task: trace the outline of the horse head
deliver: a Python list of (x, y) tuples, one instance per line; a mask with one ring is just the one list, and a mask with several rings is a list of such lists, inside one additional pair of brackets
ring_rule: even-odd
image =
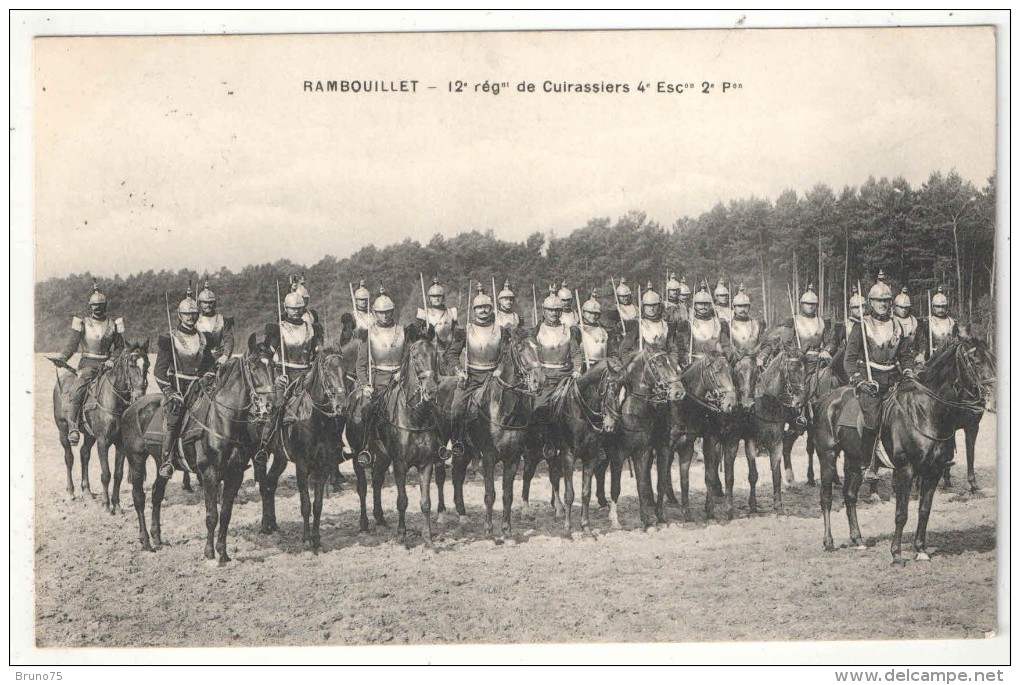
[(418, 395), (420, 403), (431, 403), (436, 399), (439, 383), (439, 356), (435, 341), (435, 330), (431, 325), (424, 329), (416, 324), (410, 324), (405, 329), (405, 339), (407, 343), (404, 368), (401, 376), (406, 388)]
[(758, 373), (756, 360), (753, 355), (743, 355), (732, 364), (733, 378), (739, 408), (748, 411), (754, 408)]
[(123, 366), (123, 370), (119, 375), (118, 384), (123, 381), (126, 387), (118, 387), (118, 390), (128, 390), (130, 397), (130, 403), (135, 402), (145, 395), (147, 390), (149, 362), (148, 352), (149, 342), (147, 338), (143, 343), (129, 343), (120, 354), (120, 362)]
[(349, 398), (344, 357), (338, 349), (331, 348), (321, 352), (317, 358), (318, 376), (323, 395), (322, 400), (328, 404), (329, 413), (335, 417), (346, 412)]
[(218, 392), (240, 379), (249, 394), (249, 407), (248, 411), (250, 419), (257, 424), (263, 424), (271, 420), (274, 409), (275, 390), (274, 386), (275, 370), (272, 360), (273, 356), (273, 349), (263, 342), (256, 342), (256, 334), (252, 333), (248, 341), (248, 351), (241, 358), (228, 360), (224, 365), (217, 388)]
[(545, 372), (539, 360), (536, 340), (523, 329), (510, 329), (510, 344), (508, 348), (511, 353), (515, 376), (522, 376), (525, 390), (530, 394), (537, 394), (545, 382)]
[(757, 385), (757, 392), (762, 395), (774, 397), (785, 407), (799, 411), (803, 409), (807, 401), (807, 369), (804, 354), (794, 347), (783, 346), (773, 358), (765, 370), (760, 376)]
[(975, 398), (975, 403), (983, 406), (984, 411), (992, 413), (996, 411), (997, 394), (996, 361), (994, 354), (989, 350), (987, 344), (979, 338), (970, 336), (964, 337), (962, 333), (970, 330), (961, 328), (960, 344), (957, 353), (962, 369), (961, 377), (965, 386), (961, 395)]
[(654, 403), (678, 402), (685, 397), (686, 392), (678, 370), (666, 353), (661, 351), (643, 350), (634, 355), (627, 367), (627, 373), (631, 380), (629, 384), (635, 396), (642, 397)]

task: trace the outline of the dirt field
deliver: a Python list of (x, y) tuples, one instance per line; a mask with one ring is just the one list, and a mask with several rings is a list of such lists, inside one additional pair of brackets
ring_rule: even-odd
[[(227, 646), (487, 642), (619, 642), (980, 637), (995, 627), (995, 416), (985, 417), (978, 442), (978, 479), (984, 490), (974, 497), (966, 492), (961, 443), (954, 489), (937, 493), (928, 535), (933, 561), (890, 567), (889, 545), (894, 510), (887, 478), (880, 488), (885, 502), (861, 505), (860, 519), (868, 550), (851, 551), (841, 501), (832, 519), (837, 551), (824, 553), (817, 488), (805, 486), (806, 458), (800, 440), (793, 463), (798, 482), (785, 490), (786, 517), (771, 514), (771, 483), (764, 460), (759, 460), (759, 515), (748, 515), (746, 465), (737, 460), (738, 518), (727, 524), (703, 521), (704, 479), (698, 464), (693, 468), (695, 524), (679, 525), (679, 510), (669, 508), (670, 526), (648, 533), (639, 532), (635, 483), (625, 472), (619, 515), (625, 530), (610, 532), (606, 510), (593, 510), (597, 539), (567, 540), (547, 503), (551, 490), (541, 469), (532, 488), (533, 519), (514, 512), (516, 539), (500, 545), (482, 538), (483, 488), (479, 475), (470, 475), (465, 490), (470, 521), (459, 530), (453, 517), (437, 526), (436, 553), (421, 545), (417, 486), (409, 487), (409, 549), (394, 542), (396, 492), (390, 480), (382, 498), (392, 527), (358, 536), (358, 501), (349, 464), (342, 467), (352, 482), (324, 503), (323, 552), (318, 557), (302, 550), (299, 505), (291, 466), (283, 477), (278, 497), (279, 534), (259, 535), (260, 500), (249, 473), (235, 508), (228, 544), (233, 561), (222, 569), (203, 560), (204, 508), (200, 494), (182, 492), (179, 475), (168, 488), (163, 517), (164, 548), (155, 553), (141, 552), (128, 482), (122, 487), (123, 514), (109, 515), (98, 500), (65, 497), (63, 457), (51, 416), (52, 367), (37, 356), (36, 432), (36, 626), (38, 647)], [(93, 456), (90, 471), (93, 492), (101, 492), (100, 466)], [(907, 552), (916, 520), (915, 500), (904, 543)], [(576, 475), (575, 526), (579, 526), (580, 476)]]

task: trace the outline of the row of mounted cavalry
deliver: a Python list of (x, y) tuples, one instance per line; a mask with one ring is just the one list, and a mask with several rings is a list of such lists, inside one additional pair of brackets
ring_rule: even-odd
[[(688, 475), (699, 439), (704, 457), (706, 517), (734, 516), (734, 465), (742, 440), (749, 474), (749, 511), (756, 512), (757, 456), (767, 457), (772, 476), (774, 512), (782, 513), (783, 469), (791, 480), (790, 454), (798, 435), (807, 432), (810, 481), (815, 451), (820, 463), (820, 494), (825, 550), (835, 549), (829, 520), (834, 487), (841, 483), (852, 547), (865, 545), (857, 520), (857, 498), (869, 456), (861, 443), (861, 427), (839, 420), (859, 392), (823, 364), (812, 374), (804, 353), (795, 345), (778, 345), (763, 364), (752, 354), (707, 353), (681, 366), (666, 351), (644, 344), (585, 366), (551, 385), (538, 352), (535, 330), (507, 326), (495, 368), (471, 395), (472, 411), (458, 433), (456, 404), (463, 377), (444, 375), (435, 327), (417, 322), (403, 327), (403, 352), (388, 384), (370, 398), (363, 398), (354, 380), (361, 341), (351, 333), (355, 322), (348, 316), (336, 345), (316, 350), (300, 380), (288, 383), (286, 403), (279, 402), (280, 355), (271, 343), (252, 334), (243, 353), (229, 358), (196, 382), (179, 435), (177, 467), (196, 476), (204, 493), (207, 535), (205, 558), (228, 562), (227, 535), (233, 506), (246, 472), (273, 428), (270, 463), (257, 478), (262, 499), (262, 532), (276, 531), (275, 491), (288, 461), (295, 463), (305, 544), (318, 552), (323, 501), (330, 477), (344, 457), (343, 444), (366, 448), (352, 460), (361, 504), (360, 529), (369, 531), (368, 484), (373, 488), (372, 515), (377, 525), (386, 525), (381, 494), (387, 473), (392, 472), (397, 491), (398, 537), (406, 540), (407, 476), (412, 467), (418, 471), (424, 545), (433, 546), (431, 481), (438, 483), (438, 514), (445, 515), (444, 485), (450, 472), (457, 516), (466, 516), (463, 488), (469, 464), (479, 463), (484, 480), (485, 532), (492, 537), (497, 473), (502, 476), (502, 536), (511, 535), (515, 476), (523, 464), (523, 499), (527, 504), (531, 481), (540, 462), (547, 462), (556, 513), (563, 516), (565, 533), (573, 536), (574, 470), (581, 470), (581, 534), (593, 531), (590, 504), (594, 479), (599, 502), (608, 504), (611, 526), (620, 527), (617, 509), (623, 471), (630, 468), (636, 480), (642, 528), (666, 523), (666, 504), (678, 504), (684, 520), (692, 520)], [(926, 528), (937, 483), (950, 475), (957, 429), (966, 430), (968, 478), (975, 489), (974, 443), (982, 413), (994, 408), (995, 361), (985, 344), (962, 328), (958, 336), (938, 349), (916, 374), (903, 378), (882, 402), (879, 440), (893, 470), (896, 513), (891, 549), (894, 562), (902, 562), (901, 541), (913, 484), (918, 485), (919, 507), (914, 546), (917, 559), (927, 559)], [(118, 510), (123, 464), (127, 461), (141, 544), (146, 551), (161, 547), (161, 510), (168, 478), (159, 471), (151, 488), (151, 524), (146, 526), (146, 462), (160, 455), (163, 395), (147, 394), (149, 351), (147, 343), (126, 343), (91, 382), (83, 417), (82, 490), (88, 492), (88, 454), (96, 444), (103, 472), (103, 501), (112, 513)], [(71, 444), (62, 404), (72, 369), (58, 370), (53, 407), (67, 462), (68, 491), (73, 495)], [(680, 500), (674, 494), (670, 467), (678, 458), (681, 484)], [(370, 404), (374, 421), (353, 420)], [(108, 451), (116, 447), (115, 467), (111, 475)], [(463, 440), (464, 450), (448, 449), (454, 439)], [(610, 474), (609, 499), (603, 492), (606, 471)], [(836, 472), (839, 455), (843, 456), (842, 480)]]

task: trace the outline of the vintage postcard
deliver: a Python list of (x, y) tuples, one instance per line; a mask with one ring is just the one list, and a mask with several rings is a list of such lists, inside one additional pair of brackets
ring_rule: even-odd
[(44, 35), (31, 38), (28, 166), (31, 176), (19, 288), (31, 352), (13, 360), (26, 384), (25, 451), (12, 476), (11, 498), (26, 507), (31, 545), (19, 574), (30, 616), (17, 657), (27, 662), (108, 662), (130, 649), (134, 664), (176, 659), (160, 648), (250, 648), (255, 662), (293, 662), (302, 651), (258, 652), (267, 647), (343, 647), (317, 660), (391, 661), (366, 647), (391, 646), (397, 661), (549, 661), (525, 646), (570, 643), (589, 661), (642, 659), (602, 647), (643, 643), (659, 650), (701, 646), (693, 661), (726, 662), (727, 649), (764, 641), (779, 661), (819, 663), (809, 654), (830, 642), (948, 640), (928, 661), (988, 661), (981, 645), (1009, 623), (997, 606), (1000, 505), (998, 387), (1004, 253), (998, 253), (997, 27), (976, 25), (341, 32), (209, 35)]

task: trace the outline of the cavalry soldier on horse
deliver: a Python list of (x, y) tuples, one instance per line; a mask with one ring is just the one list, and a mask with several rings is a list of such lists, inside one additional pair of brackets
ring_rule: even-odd
[(366, 286), (365, 279), (360, 279), (358, 288), (353, 291), (354, 308), (353, 315), (355, 325), (354, 328), (355, 335), (363, 336), (373, 322), (373, 317), (369, 309), (369, 302), (371, 295)]
[(212, 347), (212, 353), (218, 367), (226, 362), (233, 354), (234, 344), (233, 330), (234, 317), (225, 317), (216, 311), (217, 299), (206, 280), (203, 290), (199, 292), (197, 300), (200, 312), (196, 327), (200, 332), (205, 333)]
[(869, 481), (877, 481), (876, 446), (882, 402), (904, 373), (912, 377), (910, 338), (896, 319), (891, 316), (892, 293), (888, 285), (880, 280), (871, 288), (868, 298), (872, 314), (862, 316), (859, 322), (854, 324), (847, 341), (846, 366), (850, 373), (850, 382), (854, 385), (863, 418), (862, 448), (863, 454), (870, 457), (870, 463), (864, 477)]
[[(284, 316), (278, 323), (266, 324), (263, 343), (274, 351), (273, 360), (280, 373), (275, 382), (276, 389), (274, 405), (278, 423), (282, 421), (283, 410), (292, 389), (309, 370), (322, 342), (323, 334), (321, 324), (309, 320), (304, 298), (299, 289), (293, 289), (283, 300)], [(265, 467), (268, 456), (266, 449), (269, 438), (277, 427), (269, 424), (261, 445), (253, 460), (256, 470), (256, 480), (260, 479)]]
[(521, 320), (519, 315), (515, 308), (515, 295), (511, 288), (509, 279), (503, 283), (503, 289), (498, 293), (497, 300), (497, 307), (495, 313), (495, 322), (498, 327), (510, 326), (512, 328), (518, 328), (521, 324)]
[(179, 322), (176, 328), (168, 333), (160, 335), (153, 375), (164, 396), (162, 403), (164, 414), (164, 426), (158, 471), (161, 477), (168, 479), (174, 474), (173, 458), (185, 412), (197, 396), (196, 381), (203, 379), (210, 382), (215, 376), (216, 361), (213, 355), (213, 345), (208, 335), (197, 328), (199, 316), (199, 305), (193, 298), (190, 285), (185, 297), (179, 304), (177, 310)]
[(913, 343), (916, 361), (920, 363), (930, 359), (931, 355), (946, 343), (958, 337), (959, 331), (959, 325), (948, 315), (949, 302), (940, 285), (931, 300), (931, 316), (919, 320)]
[(808, 377), (809, 397), (811, 393), (812, 381), (820, 367), (829, 365), (836, 350), (836, 345), (829, 322), (818, 316), (818, 296), (810, 283), (800, 298), (800, 312), (794, 316), (783, 321), (777, 328), (774, 335), (766, 345), (767, 353), (771, 353), (776, 342), (788, 347), (795, 347), (805, 354)]
[(441, 358), (440, 375), (455, 375), (455, 369), (463, 344), (463, 338), (457, 328), (457, 322), (458, 312), (456, 307), (447, 307), (445, 302), (446, 292), (444, 288), (440, 283), (438, 277), (434, 277), (432, 283), (427, 292), (427, 305), (426, 309), (418, 308), (416, 316), (424, 331), (431, 325), (434, 329)]
[[(620, 345), (620, 354), (626, 354), (644, 346), (667, 353), (674, 368), (679, 368), (687, 353), (684, 336), (679, 335), (677, 324), (666, 321), (662, 315), (662, 301), (649, 282), (648, 289), (641, 295), (641, 316), (636, 327), (629, 328)], [(637, 335), (641, 335), (640, 342)]]
[(495, 323), (492, 298), (486, 293), (481, 283), (477, 287), (477, 293), (472, 302), (472, 317), (465, 326), (465, 342), (458, 365), (457, 374), (460, 378), (454, 393), (452, 405), (453, 436), (447, 450), (454, 455), (463, 452), (463, 441), (467, 425), (477, 407), (475, 399), (478, 390), (497, 368), (504, 344), (510, 342), (510, 332)]
[(841, 385), (848, 385), (850, 374), (846, 367), (845, 359), (848, 335), (853, 326), (859, 323), (863, 311), (864, 299), (858, 292), (858, 288), (855, 284), (852, 288), (852, 294), (849, 300), (847, 311), (848, 315), (841, 335), (837, 334), (833, 336), (833, 343), (837, 345), (837, 350), (833, 357), (831, 364), (834, 375)]
[(562, 303), (563, 309), (561, 317), (561, 323), (571, 327), (576, 327), (579, 323), (578, 316), (575, 310), (574, 295), (572, 291), (568, 288), (566, 280), (562, 280), (560, 289), (557, 294), (560, 298)]
[(80, 439), (79, 421), (83, 404), (89, 383), (99, 375), (101, 369), (107, 369), (113, 366), (112, 357), (124, 347), (124, 323), (122, 318), (110, 319), (107, 315), (107, 298), (99, 289), (98, 284), (94, 281), (92, 294), (89, 299), (90, 316), (82, 318), (73, 315), (64, 346), (57, 358), (65, 367), (69, 358), (76, 352), (80, 352), (76, 378), (69, 386), (64, 403), (68, 428), (67, 438), (71, 445), (77, 445)]
[(676, 323), (687, 320), (689, 316), (689, 303), (682, 300), (683, 296), (682, 292), (686, 288), (688, 301), (690, 296), (690, 289), (685, 282), (678, 281), (675, 273), (671, 273), (666, 285), (666, 301), (664, 305), (663, 317), (667, 322)]
[(619, 284), (615, 286), (616, 308), (607, 314), (607, 318), (613, 326), (617, 335), (623, 335), (626, 331), (635, 326), (639, 316), (638, 307), (632, 302), (633, 296), (631, 289), (626, 283), (626, 278), (621, 278)]
[(718, 282), (714, 292), (714, 304), (716, 316), (721, 320), (727, 322), (732, 321), (733, 315), (733, 311), (730, 307), (730, 293), (726, 284), (721, 278)]
[(302, 317), (311, 325), (319, 324), (321, 319), (317, 311), (308, 307), (310, 299), (309, 293), (306, 287), (306, 280), (304, 274), (299, 275), (292, 275), (290, 279), (291, 285), (291, 291), (297, 293), (301, 296), (305, 310)]
[(368, 448), (371, 436), (373, 397), (384, 390), (399, 372), (403, 360), (405, 345), (405, 333), (403, 327), (396, 325), (394, 302), (382, 287), (372, 306), (374, 321), (365, 332), (365, 342), (359, 346), (356, 367), (357, 383), (362, 392), (354, 395), (354, 403), (348, 420), (351, 428), (361, 431), (363, 437), (359, 461), (366, 465), (372, 461)]
[(750, 316), (751, 302), (742, 284), (738, 288), (738, 292), (733, 301), (733, 320), (729, 323), (730, 339), (733, 353), (739, 356), (756, 356), (756, 365), (761, 369), (765, 363), (765, 355), (759, 353), (765, 338), (766, 325), (762, 317), (754, 318)]
[(916, 330), (918, 325), (918, 321), (910, 312), (912, 303), (908, 293), (907, 287), (903, 286), (900, 293), (897, 294), (893, 302), (893, 314), (902, 327), (906, 335), (912, 336)]
[(552, 393), (566, 378), (579, 378), (582, 372), (583, 355), (580, 345), (579, 334), (561, 322), (562, 308), (562, 301), (553, 286), (542, 304), (543, 319), (532, 333), (535, 340), (538, 359), (545, 372), (545, 384), (541, 391), (534, 407), (536, 412), (541, 408), (549, 408)]
[(580, 343), (585, 364), (585, 370), (615, 354), (618, 343), (618, 337), (600, 324), (602, 308), (598, 298), (598, 289), (593, 289), (589, 298), (581, 305), (581, 322), (578, 328), (580, 335)]
[[(727, 320), (713, 315), (713, 300), (708, 291), (707, 281), (703, 281), (700, 290), (693, 295), (693, 315), (686, 325), (681, 324), (681, 335), (685, 334), (688, 339), (687, 354), (690, 360), (699, 359), (709, 354), (720, 352), (729, 355), (731, 342), (730, 326)], [(688, 364), (687, 360), (682, 360), (685, 368)]]

